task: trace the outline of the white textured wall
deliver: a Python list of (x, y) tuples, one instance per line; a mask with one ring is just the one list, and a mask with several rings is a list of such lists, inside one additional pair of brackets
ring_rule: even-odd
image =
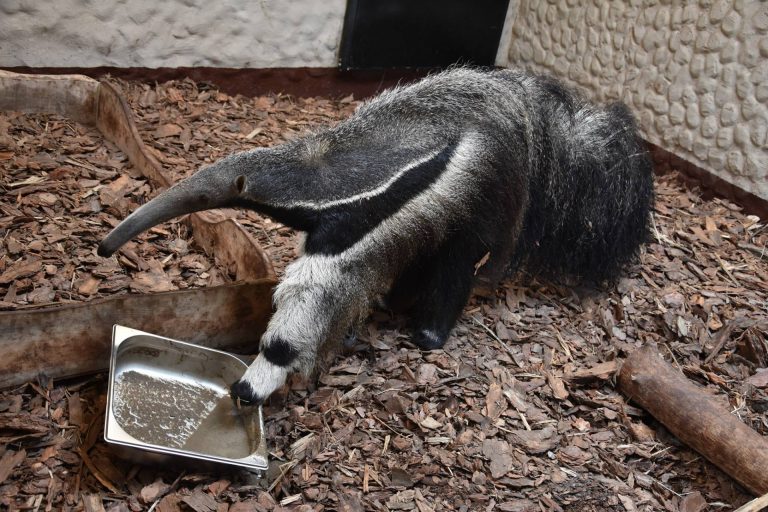
[(701, 0), (697, 2), (678, 0), (617, 0), (613, 1), (547, 0), (520, 0), (512, 26), (508, 61), (501, 64), (525, 67), (558, 75), (602, 101), (621, 99), (638, 115), (642, 129), (647, 139), (728, 181), (763, 198), (768, 198), (768, 2), (757, 0)]
[(331, 67), (337, 64), (337, 52), (347, 0), (4, 0), (0, 0), (0, 66), (65, 67), (187, 67), (198, 66), (263, 68), (274, 67)]

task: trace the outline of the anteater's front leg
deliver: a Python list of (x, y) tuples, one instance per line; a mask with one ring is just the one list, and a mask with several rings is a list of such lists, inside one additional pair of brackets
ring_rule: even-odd
[(360, 280), (341, 268), (333, 259), (309, 256), (301, 258), (288, 267), (284, 279), (275, 291), (276, 310), (262, 338), (259, 354), (240, 380), (233, 384), (232, 391), (234, 396), (250, 403), (260, 403), (282, 386), (290, 373), (301, 373), (307, 376), (315, 369), (317, 354), (321, 345), (327, 341), (338, 342), (355, 320), (368, 309), (367, 295), (357, 288)]
[(262, 351), (255, 360), (249, 367), (243, 377), (237, 381), (232, 385), (231, 390), (233, 397), (238, 398), (247, 404), (260, 404), (270, 395), (284, 384), (288, 375), (292, 370), (289, 366), (276, 364), (269, 360)]

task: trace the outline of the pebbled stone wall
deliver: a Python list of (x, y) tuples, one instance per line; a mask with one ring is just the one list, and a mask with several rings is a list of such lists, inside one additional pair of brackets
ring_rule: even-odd
[(500, 64), (519, 66), (558, 75), (600, 101), (623, 100), (634, 110), (647, 139), (727, 181), (764, 199), (768, 199), (768, 2), (757, 0), (701, 0), (697, 2), (677, 0), (614, 0), (610, 1), (548, 0), (519, 0), (517, 13), (512, 23), (508, 59)]
[(47, 2), (36, 0), (0, 0), (0, 66), (61, 67), (219, 67), (240, 68), (299, 67), (334, 67), (337, 62), (337, 52), (347, 0), (58, 0)]

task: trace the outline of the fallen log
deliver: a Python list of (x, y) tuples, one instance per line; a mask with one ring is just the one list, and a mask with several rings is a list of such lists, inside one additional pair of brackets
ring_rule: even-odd
[(619, 371), (618, 383), (622, 392), (652, 415), (679, 439), (702, 455), (757, 496), (768, 493), (768, 439), (751, 429), (714, 400), (712, 396), (694, 384), (661, 358), (655, 345), (649, 344), (637, 350), (628, 357)]

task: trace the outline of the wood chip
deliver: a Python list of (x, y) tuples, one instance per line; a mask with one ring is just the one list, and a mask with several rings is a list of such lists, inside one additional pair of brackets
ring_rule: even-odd
[(495, 479), (501, 478), (514, 468), (515, 464), (515, 459), (511, 456), (509, 444), (504, 440), (487, 439), (483, 442), (482, 449), (483, 455), (490, 460), (490, 467), (491, 477)]
[(215, 499), (211, 495), (206, 493), (199, 489), (196, 489), (191, 495), (183, 497), (182, 501), (196, 512), (216, 512), (217, 508), (217, 504)]
[(26, 451), (22, 449), (23, 450), (17, 451), (7, 450), (0, 459), (0, 484), (3, 484), (15, 467), (22, 463), (26, 456)]

